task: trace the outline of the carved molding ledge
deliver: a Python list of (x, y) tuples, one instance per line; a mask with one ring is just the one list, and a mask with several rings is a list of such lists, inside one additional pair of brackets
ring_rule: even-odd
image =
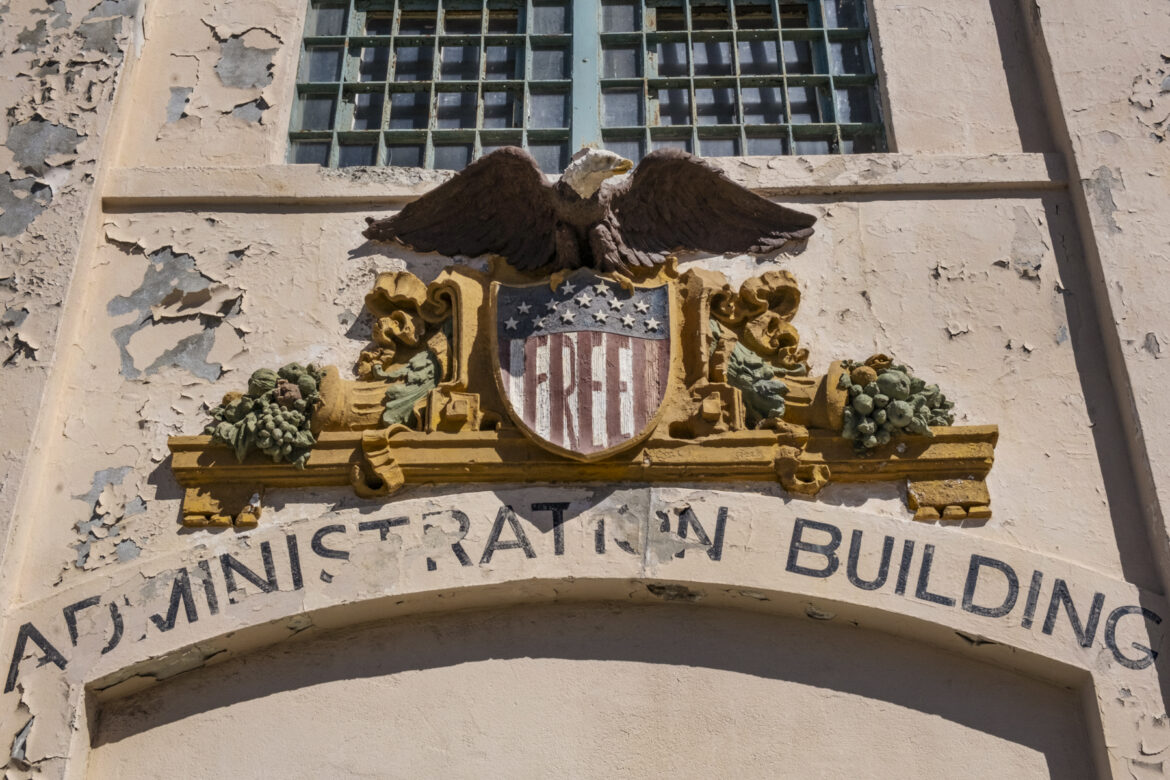
[[(110, 171), (103, 194), (103, 206), (108, 210), (145, 210), (186, 206), (276, 205), (327, 206), (395, 204), (413, 200), (449, 178), (450, 172), (388, 167), (335, 169), (304, 165), (263, 165), (246, 167), (121, 168)], [(1062, 155), (1054, 153), (1034, 154), (947, 155), (878, 154), (777, 157), (713, 158), (709, 162), (723, 169), (733, 181), (764, 195), (820, 195), (844, 193), (917, 192), (961, 192), (1058, 189), (1067, 186), (1067, 172)]]
[[(996, 426), (935, 427), (933, 437), (907, 436), (886, 456), (858, 457), (847, 439), (819, 432), (810, 433), (800, 451), (801, 437), (768, 431), (745, 431), (711, 436), (701, 440), (649, 439), (642, 448), (595, 463), (583, 463), (554, 456), (515, 430), (452, 434), (386, 429), (357, 432), (323, 432), (303, 471), (253, 455), (240, 464), (230, 449), (212, 441), (210, 436), (181, 436), (170, 439), (175, 478), (187, 491), (183, 509), (185, 526), (255, 524), (256, 514), (249, 511), (250, 500), (267, 488), (355, 486), (369, 495), (389, 494), (402, 485), (466, 483), (567, 483), (604, 482), (701, 483), (789, 481), (783, 470), (785, 456), (793, 454), (796, 474), (823, 468), (829, 483), (906, 481), (917, 520), (980, 518), (989, 517), (984, 479), (991, 469), (998, 430)], [(938, 490), (923, 498), (919, 485), (947, 482), (955, 491), (943, 506), (928, 503)], [(393, 474), (383, 488), (377, 481)]]

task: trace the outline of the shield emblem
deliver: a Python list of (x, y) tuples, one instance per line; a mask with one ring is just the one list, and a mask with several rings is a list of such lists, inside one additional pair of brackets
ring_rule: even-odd
[(525, 433), (547, 449), (578, 459), (597, 460), (638, 442), (654, 428), (668, 383), (672, 356), (671, 290), (668, 284), (650, 287), (637, 286), (631, 292), (591, 271), (577, 271), (552, 290), (547, 282), (525, 286), (511, 286), (496, 282), (492, 287), (492, 308), (497, 359), (496, 381), (513, 418)]

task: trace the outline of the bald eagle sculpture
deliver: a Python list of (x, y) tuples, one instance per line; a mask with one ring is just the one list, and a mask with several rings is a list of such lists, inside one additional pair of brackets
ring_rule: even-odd
[(815, 217), (773, 203), (732, 182), (719, 170), (699, 158), (678, 150), (662, 149), (647, 155), (630, 175), (614, 181), (605, 180), (630, 172), (633, 163), (611, 152), (591, 149), (576, 154), (557, 184), (548, 184), (535, 159), (522, 149), (507, 147), (488, 154), (393, 216), (378, 221), (368, 217), (364, 237), (379, 242), (395, 241), (417, 251), (436, 251), (446, 256), (498, 254), (519, 270), (556, 272), (588, 267), (604, 272), (627, 272), (634, 267), (653, 267), (678, 250), (766, 254), (812, 236)]

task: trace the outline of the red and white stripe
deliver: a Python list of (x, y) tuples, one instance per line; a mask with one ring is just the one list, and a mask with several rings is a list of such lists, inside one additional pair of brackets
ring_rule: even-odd
[(669, 372), (669, 340), (640, 338), (604, 332), (581, 331), (549, 334), (501, 341), (500, 363), (504, 387), (515, 412), (538, 437), (574, 452), (590, 455), (616, 446), (640, 433), (654, 415), (663, 397)]

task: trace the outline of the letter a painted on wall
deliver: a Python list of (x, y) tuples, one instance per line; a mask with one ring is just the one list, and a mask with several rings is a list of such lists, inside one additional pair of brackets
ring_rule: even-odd
[(496, 380), (511, 416), (524, 433), (545, 448), (570, 457), (586, 460), (601, 459), (640, 441), (653, 429), (668, 387), (673, 346), (671, 292), (670, 285), (623, 287), (590, 271), (580, 271), (565, 278), (553, 288), (548, 281), (526, 286), (492, 284), (492, 318), (497, 360)]

